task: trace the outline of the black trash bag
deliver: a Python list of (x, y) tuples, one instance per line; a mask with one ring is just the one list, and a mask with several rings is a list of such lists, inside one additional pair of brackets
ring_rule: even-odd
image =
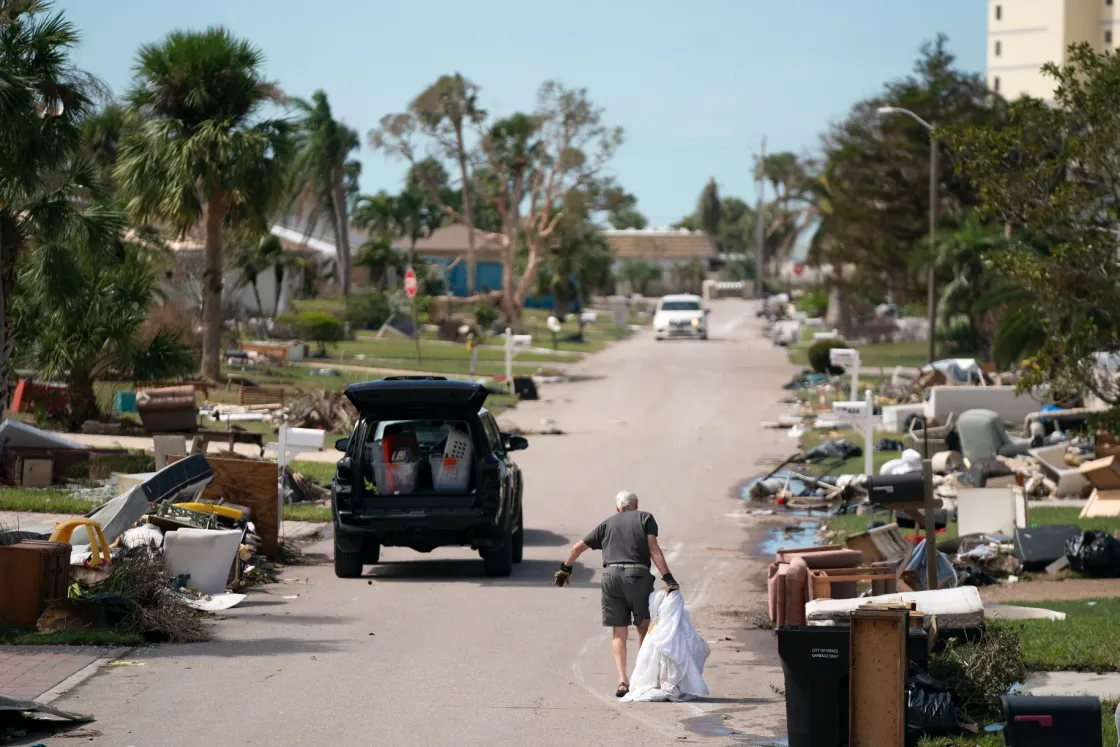
[(874, 444), (874, 451), (893, 452), (902, 452), (906, 447), (902, 442), (897, 440), (882, 438)]
[(1073, 571), (1095, 576), (1120, 576), (1120, 541), (1105, 531), (1093, 530), (1074, 537), (1067, 541), (1066, 553)]
[(939, 737), (955, 735), (961, 733), (957, 710), (952, 701), (952, 695), (942, 683), (925, 672), (919, 671), (910, 677), (907, 683), (907, 745), (915, 745), (921, 736)]
[(849, 441), (841, 439), (825, 441), (804, 454), (798, 461), (809, 462), (819, 460), (840, 460), (863, 456), (863, 452), (861, 447)]

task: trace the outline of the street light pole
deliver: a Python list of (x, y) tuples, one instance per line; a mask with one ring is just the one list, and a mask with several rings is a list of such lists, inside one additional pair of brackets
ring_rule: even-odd
[[(938, 167), (939, 143), (934, 126), (915, 113), (905, 108), (890, 106), (885, 106), (878, 109), (878, 114), (904, 114), (917, 122), (927, 130), (930, 140), (929, 208), (929, 235), (931, 252), (935, 249), (936, 236), (939, 171)], [(934, 265), (931, 260), (927, 273), (928, 352), (928, 361), (932, 364), (935, 360), (936, 314), (936, 275)]]

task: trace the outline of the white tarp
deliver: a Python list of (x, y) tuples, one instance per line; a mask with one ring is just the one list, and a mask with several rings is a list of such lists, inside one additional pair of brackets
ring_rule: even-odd
[(658, 590), (650, 595), (651, 625), (638, 654), (628, 693), (622, 701), (679, 701), (708, 696), (709, 692), (702, 676), (703, 667), (710, 653), (710, 648), (693, 627), (681, 593)]
[(926, 370), (931, 366), (945, 376), (948, 381), (960, 384), (979, 384), (983, 382), (983, 372), (975, 359), (967, 358), (959, 359), (946, 359), (935, 361), (922, 369)]

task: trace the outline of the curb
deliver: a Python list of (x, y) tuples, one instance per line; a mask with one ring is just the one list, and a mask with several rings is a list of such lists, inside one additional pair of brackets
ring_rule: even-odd
[(101, 657), (35, 699), (39, 703), (48, 705), (61, 698), (96, 674), (100, 668), (112, 661), (118, 659), (133, 649), (127, 648), (117, 648), (107, 652)]

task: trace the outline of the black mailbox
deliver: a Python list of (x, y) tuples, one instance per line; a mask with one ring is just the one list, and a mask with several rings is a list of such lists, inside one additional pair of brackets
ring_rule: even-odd
[(1103, 747), (1100, 699), (1088, 696), (1029, 696), (1005, 695), (1000, 697), (1005, 722), (1004, 736), (1007, 747), (1047, 747), (1051, 745), (1066, 745), (1080, 747)]
[(924, 482), (921, 472), (896, 475), (886, 475), (868, 476), (866, 486), (870, 502), (874, 504), (885, 505), (904, 503), (921, 503), (924, 499)]

